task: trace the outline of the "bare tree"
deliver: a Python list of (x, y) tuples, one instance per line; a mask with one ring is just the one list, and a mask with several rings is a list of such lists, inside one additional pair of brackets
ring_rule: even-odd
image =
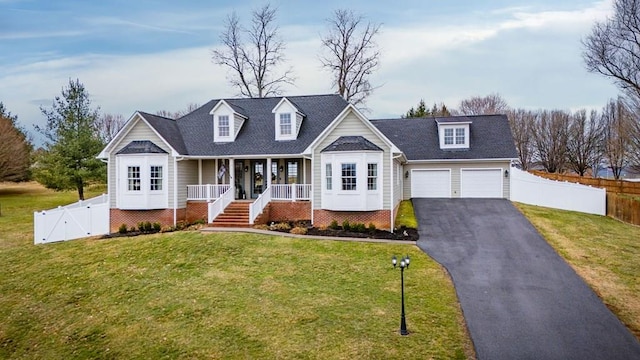
[(17, 124), (17, 117), (6, 111), (3, 104), (0, 101), (0, 181), (19, 181), (26, 180), (29, 176), (31, 145), (23, 131)]
[(120, 114), (104, 114), (96, 119), (96, 126), (98, 133), (99, 137), (106, 143), (110, 142), (115, 136), (124, 126), (126, 122), (125, 118)]
[(229, 69), (230, 73), (228, 79), (232, 86), (238, 88), (241, 96), (256, 98), (279, 95), (283, 84), (293, 84), (292, 68), (276, 75), (276, 68), (285, 60), (283, 55), (285, 48), (284, 42), (278, 36), (278, 28), (275, 24), (276, 16), (276, 9), (267, 4), (259, 9), (252, 11), (252, 18), (250, 28), (244, 28), (240, 25), (238, 16), (235, 12), (228, 16), (225, 25), (225, 31), (219, 36), (222, 43), (222, 49), (212, 50), (212, 58), (213, 62)]
[(538, 159), (547, 172), (553, 173), (561, 171), (566, 163), (568, 134), (569, 113), (558, 110), (549, 111), (545, 110), (539, 112), (537, 118), (537, 124), (534, 130), (534, 146)]
[(534, 159), (534, 147), (533, 134), (536, 123), (536, 115), (534, 112), (522, 109), (508, 110), (507, 115), (514, 140), (519, 157), (519, 161), (522, 169), (527, 171), (531, 166)]
[(588, 117), (587, 112), (583, 109), (572, 114), (569, 119), (569, 128), (567, 146), (567, 164), (570, 168), (581, 176), (584, 176), (587, 171), (602, 158), (602, 147), (604, 131), (600, 117), (596, 111), (592, 111)]
[(623, 169), (629, 165), (632, 154), (632, 139), (633, 119), (631, 113), (620, 98), (616, 100), (611, 99), (607, 105), (603, 108), (602, 115), (602, 120), (604, 127), (604, 155), (612, 172), (615, 179), (620, 179)]
[(588, 71), (598, 73), (613, 79), (616, 85), (625, 93), (636, 98), (640, 98), (640, 0), (614, 0), (614, 15), (602, 22), (598, 22), (593, 26), (591, 34), (582, 41), (584, 49), (583, 57)]
[(497, 92), (483, 97), (476, 96), (468, 99), (462, 100), (456, 113), (463, 115), (479, 115), (502, 114), (506, 113), (509, 108), (507, 103)]
[(177, 119), (190, 113), (194, 111), (200, 107), (200, 105), (196, 103), (190, 103), (185, 109), (174, 112), (173, 112), (166, 110), (162, 110), (156, 111), (156, 115), (157, 115), (172, 119)]
[(336, 87), (337, 92), (344, 98), (355, 105), (363, 104), (375, 88), (371, 85), (369, 78), (379, 64), (380, 53), (374, 40), (382, 25), (369, 22), (363, 23), (364, 18), (350, 10), (340, 9), (334, 12), (333, 17), (327, 20), (329, 27), (328, 32), (320, 38), (327, 54), (319, 56), (323, 67), (331, 72), (333, 76), (332, 86)]

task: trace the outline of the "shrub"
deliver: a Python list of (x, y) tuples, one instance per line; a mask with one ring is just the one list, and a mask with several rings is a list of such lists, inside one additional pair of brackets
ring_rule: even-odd
[(274, 224), (276, 225), (272, 225), (272, 228), (276, 230), (283, 231), (287, 231), (291, 230), (291, 226), (289, 223), (285, 222), (282, 222), (278, 223)]
[(367, 229), (364, 223), (356, 223), (351, 225), (351, 230), (355, 232), (362, 233), (366, 232), (366, 228)]
[(339, 228), (338, 222), (335, 220), (333, 220), (328, 227), (330, 229), (334, 230), (338, 230)]
[(303, 235), (307, 234), (307, 228), (303, 227), (293, 227), (295, 228), (291, 229), (290, 233), (293, 234)]
[(121, 224), (118, 230), (118, 231), (120, 234), (124, 234), (128, 232), (128, 228), (126, 224)]
[(128, 231), (132, 232), (136, 232), (136, 230), (137, 230), (135, 226), (131, 226), (130, 230)]
[(138, 222), (137, 225), (137, 230), (140, 232), (144, 232), (144, 228), (145, 228), (144, 222)]
[(152, 227), (154, 232), (158, 232), (160, 231), (162, 227), (160, 223), (158, 222), (154, 222), (152, 225)]
[(376, 231), (376, 227), (375, 224), (371, 223), (369, 223), (368, 228), (369, 232), (373, 232), (372, 233)]
[(270, 227), (268, 225), (264, 224), (257, 224), (259, 225), (254, 225), (253, 229), (266, 230), (270, 230)]
[(147, 233), (151, 232), (153, 228), (151, 222), (147, 221), (143, 223), (143, 232)]
[(346, 231), (350, 231), (351, 230), (351, 226), (348, 220), (344, 220), (342, 224), (342, 229)]
[(198, 219), (193, 222), (193, 225), (202, 225), (206, 224), (206, 223), (205, 219)]

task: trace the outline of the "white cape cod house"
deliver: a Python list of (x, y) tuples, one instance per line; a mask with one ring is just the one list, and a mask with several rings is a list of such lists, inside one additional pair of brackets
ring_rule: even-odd
[(506, 117), (502, 115), (370, 120), (338, 95), (301, 96), (212, 100), (194, 111), (176, 120), (137, 111), (124, 127), (98, 156), (108, 162), (108, 190), (110, 205), (110, 229), (115, 232), (122, 223), (132, 227), (142, 220), (169, 225), (201, 219), (216, 226), (245, 226), (273, 221), (309, 220), (316, 226), (329, 225), (333, 220), (373, 224), (380, 228), (393, 229), (396, 211), (401, 200), (419, 197), (482, 197), (509, 198), (509, 165), (517, 156), (513, 140)]

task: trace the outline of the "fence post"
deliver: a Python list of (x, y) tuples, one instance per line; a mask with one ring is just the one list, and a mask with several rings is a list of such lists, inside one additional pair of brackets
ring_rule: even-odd
[(296, 193), (296, 184), (294, 183), (292, 183), (291, 186), (292, 201), (296, 201), (297, 194)]

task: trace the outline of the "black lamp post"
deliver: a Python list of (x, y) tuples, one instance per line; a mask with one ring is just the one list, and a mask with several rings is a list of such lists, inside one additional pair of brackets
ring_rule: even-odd
[[(410, 334), (407, 330), (405, 316), (405, 312), (404, 289), (404, 279), (403, 275), (404, 269), (409, 267), (410, 259), (408, 255), (407, 255), (401, 259), (399, 264), (401, 273), (401, 299), (402, 299), (401, 315), (400, 334), (404, 336)], [(392, 264), (396, 269), (397, 263), (397, 259), (395, 255), (392, 258)]]

